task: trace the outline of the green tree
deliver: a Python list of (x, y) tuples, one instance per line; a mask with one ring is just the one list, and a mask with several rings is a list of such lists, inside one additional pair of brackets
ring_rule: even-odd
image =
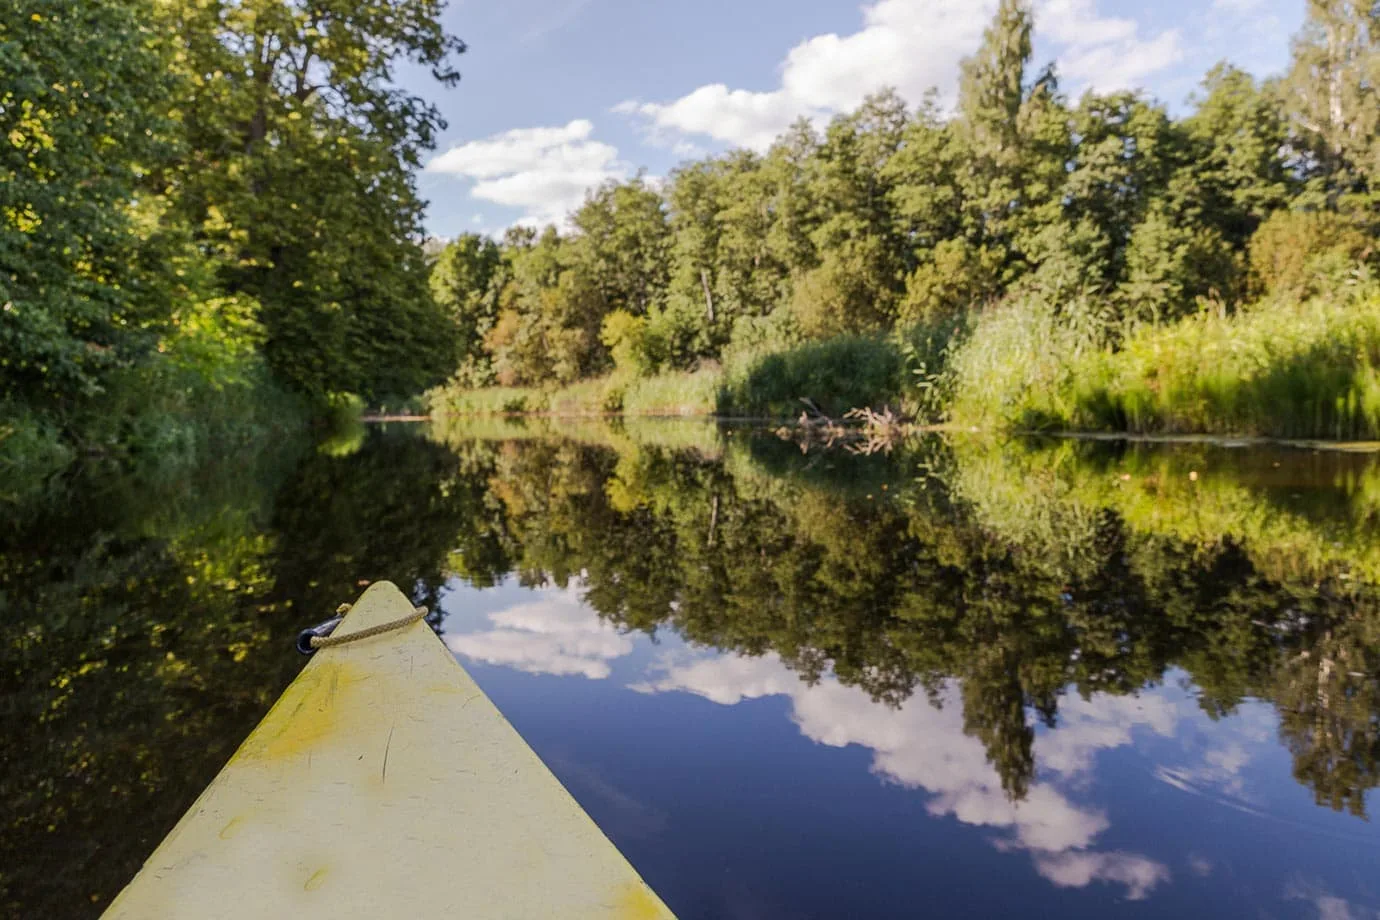
[(175, 147), (175, 124), (167, 117), (170, 86), (156, 36), (146, 24), (150, 10), (138, 0), (38, 0), (4, 6), (0, 17), (0, 171), (0, 398), (34, 399), (64, 407), (100, 391), (109, 371), (132, 363), (151, 352), (174, 307), (164, 298), (166, 266), (145, 264), (139, 256), (142, 229), (135, 198), (150, 171), (156, 169)]
[(501, 293), (508, 276), (499, 245), (490, 238), (476, 234), (464, 234), (443, 248), (430, 272), (431, 293), (438, 306), (448, 313), (455, 330), (455, 380), (467, 386), (479, 386), (492, 382), (492, 359), (483, 344), (497, 320)]
[(887, 166), (902, 146), (909, 118), (904, 103), (894, 91), (888, 90), (868, 97), (854, 112), (833, 119), (815, 155), (809, 190), (821, 216), (810, 237), (815, 251), (820, 254), (820, 263), (798, 277), (791, 306), (805, 332), (816, 337), (875, 331), (891, 323), (909, 266), (908, 254), (897, 235)]
[(453, 356), (448, 319), (430, 298), (420, 244), (422, 207), (412, 174), (443, 123), (434, 106), (397, 87), (395, 69), (408, 62), (428, 68), (444, 86), (459, 80), (449, 60), (465, 46), (442, 30), (438, 0), (376, 0), (366, 3), (249, 0), (238, 4), (173, 3), (160, 6), (159, 26), (178, 38), (173, 52), (188, 153), (166, 179), (178, 189), (175, 200), (204, 245), (220, 255), (222, 280), (229, 293), (248, 292), (263, 304), (267, 357), (276, 374), (311, 395), (350, 390), (375, 400), (414, 393), (449, 371)]
[(1380, 40), (1380, 9), (1366, 0), (1309, 0), (1304, 27), (1294, 40), (1292, 67), (1282, 82), (1283, 97), (1301, 145), (1311, 156), (1311, 170), (1331, 201), (1346, 193), (1362, 191), (1365, 182), (1380, 183)]

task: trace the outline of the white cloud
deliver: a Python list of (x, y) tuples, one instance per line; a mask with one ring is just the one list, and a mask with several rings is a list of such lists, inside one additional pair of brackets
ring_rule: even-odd
[[(913, 700), (897, 710), (879, 706), (864, 693), (829, 676), (812, 686), (805, 684), (774, 655), (752, 658), (727, 655), (681, 663), (663, 662), (661, 677), (634, 687), (644, 692), (686, 691), (724, 705), (775, 694), (790, 697), (793, 707), (792, 717), (804, 735), (821, 744), (839, 747), (855, 744), (873, 749), (873, 770), (894, 783), (930, 792), (929, 812), (936, 815), (951, 815), (962, 823), (1007, 831), (997, 846), (1030, 852), (1039, 873), (1062, 887), (1083, 887), (1095, 881), (1124, 885), (1129, 898), (1141, 898), (1170, 875), (1166, 866), (1145, 857), (1120, 852), (1102, 853), (1090, 849), (1110, 824), (1103, 812), (1075, 805), (1050, 782), (1033, 783), (1025, 800), (1011, 802), (980, 741), (965, 734), (956, 687), (946, 689), (946, 706), (937, 709), (923, 700)], [(1060, 771), (1090, 770), (1093, 751), (1130, 743), (1130, 725), (1138, 722), (1163, 732), (1175, 719), (1167, 704), (1126, 705), (1121, 698), (1100, 695), (1087, 702), (1070, 695), (1060, 702), (1076, 710), (1073, 740), (1059, 744), (1053, 756)], [(1037, 755), (1041, 769), (1052, 769), (1041, 753), (1052, 733), (1037, 740)]]
[(569, 212), (581, 204), (587, 191), (610, 179), (627, 178), (631, 169), (618, 159), (617, 148), (592, 138), (594, 127), (590, 121), (578, 118), (564, 126), (516, 129), (453, 147), (429, 161), (427, 171), (475, 180), (470, 192), (473, 198), (522, 209), (522, 224), (562, 223)]
[[(650, 127), (654, 139), (665, 142), (682, 135), (703, 135), (725, 143), (762, 150), (797, 117), (819, 119), (856, 107), (867, 94), (890, 85), (909, 101), (917, 104), (931, 88), (938, 88), (943, 99), (953, 100), (961, 60), (977, 47), (996, 6), (995, 0), (880, 0), (863, 8), (864, 28), (850, 35), (827, 34), (810, 38), (791, 50), (782, 64), (780, 87), (760, 92), (711, 83), (670, 102), (625, 101), (614, 111), (641, 116)], [(1109, 90), (1132, 87), (1182, 58), (1180, 33), (1170, 30), (1145, 39), (1136, 21), (1100, 15), (1096, 0), (1044, 0), (1036, 6), (1037, 33), (1057, 46), (1061, 69), (1076, 91), (1086, 87)]]
[(1057, 886), (1082, 888), (1094, 881), (1119, 883), (1126, 886), (1128, 900), (1143, 900), (1152, 889), (1169, 878), (1169, 871), (1164, 865), (1138, 855), (1119, 852), (1104, 853), (1082, 852), (1067, 852), (1051, 857), (1042, 855), (1036, 858), (1037, 872)]
[(1144, 726), (1163, 737), (1171, 737), (1178, 723), (1177, 707), (1160, 695), (1113, 696), (1104, 694), (1088, 699), (1071, 694), (1060, 700), (1060, 725), (1056, 731), (1045, 733), (1039, 740), (1040, 763), (1043, 768), (1070, 777), (1090, 771), (1095, 752), (1130, 744), (1133, 728)]
[(508, 666), (531, 673), (582, 675), (591, 679), (606, 679), (611, 673), (610, 662), (633, 651), (633, 641), (602, 620), (580, 602), (578, 590), (573, 587), (564, 591), (544, 592), (539, 600), (515, 606), (487, 615), (494, 628), (481, 632), (446, 635), (445, 642), (452, 651), (473, 659)]

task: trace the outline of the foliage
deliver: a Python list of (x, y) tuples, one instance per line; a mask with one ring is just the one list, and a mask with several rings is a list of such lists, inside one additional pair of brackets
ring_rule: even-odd
[(623, 394), (622, 411), (626, 416), (705, 416), (717, 414), (724, 381), (723, 370), (714, 366), (707, 366), (694, 371), (665, 372), (629, 382)]
[(453, 324), (456, 349), (454, 379), (463, 386), (477, 386), (490, 383), (492, 378), (492, 359), (481, 346), (498, 319), (499, 299), (505, 279), (503, 274), (504, 262), (498, 246), (493, 240), (474, 234), (465, 234), (442, 249), (430, 273), (431, 293), (438, 306), (448, 313)]
[(1329, 212), (1279, 211), (1269, 217), (1250, 240), (1249, 251), (1252, 287), (1261, 295), (1300, 299), (1311, 297), (1331, 287), (1355, 265), (1368, 261), (1380, 265), (1380, 250), (1373, 235), (1355, 218)]
[(1075, 404), (1069, 416), (1075, 426), (1116, 424), (1132, 431), (1180, 431), (1281, 436), (1375, 439), (1380, 436), (1380, 298), (1373, 290), (1360, 295), (1331, 294), (1298, 305), (1264, 303), (1230, 317), (1207, 310), (1170, 327), (1148, 328), (1129, 337), (1101, 374), (1090, 372), (1072, 395)]
[(903, 362), (900, 350), (893, 341), (882, 337), (841, 337), (819, 342), (811, 342), (790, 350), (765, 355), (729, 376), (721, 408), (728, 414), (763, 417), (795, 416), (812, 408), (837, 419), (854, 407), (892, 403), (899, 399), (903, 385)]
[(949, 418), (964, 427), (1037, 428), (1064, 425), (1071, 423), (1070, 397), (1106, 362), (1106, 325), (1096, 311), (1096, 302), (1085, 296), (1070, 304), (1058, 304), (1033, 293), (988, 311), (977, 318), (970, 334), (952, 355), (945, 374), (953, 395)]
[(48, 421), (32, 412), (12, 405), (0, 405), (0, 483), (0, 506), (12, 506), (32, 500), (41, 493), (51, 478), (62, 471), (73, 460), (73, 451), (63, 443), (59, 432)]
[[(515, 269), (500, 295), (502, 311), (482, 347), (463, 356), (461, 367), (494, 365), (500, 384), (565, 385), (616, 368), (632, 388), (642, 376), (722, 363), (732, 409), (779, 415), (809, 390), (868, 404), (899, 403), (909, 415), (934, 420), (948, 412), (965, 424), (1120, 426), (1113, 409), (1082, 410), (1080, 387), (1103, 399), (1097, 376), (1139, 327), (1168, 328), (1207, 309), (1238, 310), (1263, 297), (1301, 301), (1342, 284), (1375, 261), (1374, 180), (1379, 147), (1374, 85), (1380, 42), (1371, 11), (1351, 0), (1313, 0), (1286, 79), (1262, 82), (1225, 62), (1208, 71), (1191, 111), (1181, 118), (1136, 90), (1066, 98), (1053, 67), (1032, 68), (1035, 10), (1025, 0), (1002, 0), (976, 51), (963, 62), (957, 105), (949, 114), (933, 96), (910, 110), (894, 91), (880, 91), (823, 125), (797, 121), (762, 154), (738, 150), (684, 164), (657, 190), (640, 178), (599, 188), (571, 217), (568, 231), (512, 232), (501, 251)], [(860, 337), (895, 340), (911, 366), (904, 387), (866, 360), (852, 382), (835, 362), (845, 341)], [(1296, 400), (1326, 402), (1336, 393), (1293, 394)], [(1226, 419), (1207, 419), (1209, 431), (1232, 426)], [(826, 363), (807, 373), (801, 355)], [(957, 330), (966, 331), (963, 348), (950, 347)], [(1303, 375), (1297, 385), (1324, 385)]]
[[(1210, 307), (1169, 325), (1146, 325), (1129, 332), (1114, 351), (1098, 336), (1095, 322), (1081, 325), (1038, 302), (1024, 302), (982, 317), (949, 368), (955, 393), (951, 419), (964, 426), (1122, 430), (1136, 432), (1195, 432), (1286, 437), (1375, 438), (1380, 432), (1380, 307), (1373, 284), (1357, 288), (1341, 287), (1307, 302), (1264, 301), (1232, 315)], [(1003, 361), (1003, 355), (1018, 351), (1031, 357), (1020, 364)]]
[(136, 188), (174, 143), (165, 62), (153, 34), (142, 22), (148, 10), (138, 0), (39, 0), (6, 6), (0, 14), (0, 150), (0, 369), (0, 398), (64, 403), (99, 392), (106, 372), (130, 365), (151, 349), (157, 330), (168, 322), (171, 305), (157, 297), (158, 284), (135, 255), (140, 242), (133, 212)]
[(449, 61), (464, 45), (443, 32), (438, 0), (384, 0), (355, 4), (255, 0), (232, 4), (138, 0), (54, 2), (39, 0), (0, 13), (0, 245), (0, 396), (18, 412), (45, 415), (66, 440), (85, 449), (184, 453), (214, 434), (190, 415), (213, 406), (220, 422), (291, 407), (298, 424), (302, 415), (283, 387), (324, 408), (330, 394), (352, 392), (373, 403), (404, 399), (443, 379), (456, 361), (456, 335), (481, 336), (472, 328), (460, 328), (455, 305), (438, 306), (428, 290), (414, 173), (443, 124), (435, 108), (398, 88), (393, 73), (404, 62), (425, 66), (446, 86), (458, 79)]

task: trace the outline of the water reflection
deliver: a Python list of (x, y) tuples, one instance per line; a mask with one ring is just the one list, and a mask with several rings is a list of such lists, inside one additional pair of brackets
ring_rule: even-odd
[[(94, 914), (120, 887), (301, 665), (287, 650), (296, 628), (385, 577), (440, 611), (444, 640), (673, 907), (688, 916), (910, 915), (919, 889), (934, 909), (1098, 916), (1115, 903), (1148, 912), (1365, 916), (1379, 905), (1380, 835), (1364, 820), (1380, 776), (1380, 467), (1372, 456), (1174, 446), (928, 440), (870, 457), (802, 449), (769, 435), (703, 425), (577, 426), (560, 430), (493, 422), (452, 431), (374, 431), (343, 449), (286, 445), (176, 476), (101, 471), (37, 506), (14, 509), (0, 548), (7, 821), (0, 848), (0, 912), (18, 916)], [(816, 784), (807, 801), (780, 801), (784, 778)]]

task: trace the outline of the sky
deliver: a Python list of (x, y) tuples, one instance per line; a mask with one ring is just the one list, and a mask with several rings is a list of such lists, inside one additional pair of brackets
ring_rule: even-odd
[[(429, 234), (448, 238), (467, 231), (498, 234), (513, 224), (561, 223), (591, 187), (645, 170), (648, 177), (663, 177), (680, 162), (738, 146), (763, 150), (780, 130), (801, 115), (820, 121), (854, 107), (870, 92), (889, 85), (916, 104), (931, 87), (950, 103), (956, 91), (960, 60), (975, 51), (998, 0), (492, 0), (450, 0), (444, 25), (470, 45), (459, 61), (461, 84), (445, 90), (416, 67), (399, 72), (401, 84), (438, 105), (449, 125), (420, 178)], [(1155, 5), (1121, 0), (1036, 0), (1035, 65), (1056, 61), (1066, 91), (1141, 89), (1182, 113), (1206, 70), (1223, 59), (1265, 77), (1287, 66), (1290, 39), (1303, 20), (1304, 0), (1163, 0)]]

